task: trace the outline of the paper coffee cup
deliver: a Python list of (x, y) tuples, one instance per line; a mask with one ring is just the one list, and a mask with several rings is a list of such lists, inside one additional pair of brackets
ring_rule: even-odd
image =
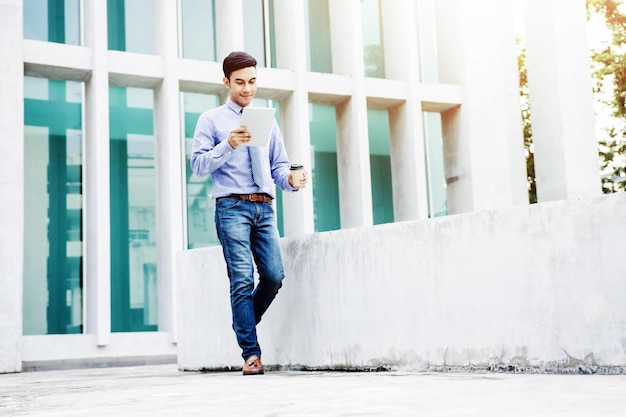
[(295, 186), (299, 186), (301, 179), (302, 176), (304, 172), (304, 168), (303, 165), (299, 164), (291, 164), (290, 169), (292, 177), (292, 182)]

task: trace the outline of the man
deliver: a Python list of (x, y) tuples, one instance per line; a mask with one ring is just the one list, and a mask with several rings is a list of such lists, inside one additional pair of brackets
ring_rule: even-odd
[[(264, 368), (261, 359), (261, 350), (257, 340), (256, 326), (280, 289), (284, 275), (283, 264), (272, 202), (275, 192), (274, 183), (283, 190), (294, 192), (306, 186), (307, 180), (306, 172), (298, 183), (293, 183), (288, 159), (280, 129), (274, 120), (269, 142), (267, 147), (242, 146), (251, 140), (251, 135), (247, 128), (240, 125), (242, 109), (250, 104), (257, 90), (256, 59), (244, 52), (232, 52), (223, 60), (224, 84), (229, 91), (229, 97), (224, 105), (203, 113), (198, 120), (194, 136), (191, 160), (191, 167), (197, 176), (211, 175), (213, 182), (212, 197), (216, 199), (215, 220), (218, 237), (222, 246), (230, 283), (230, 296), (234, 331), (244, 359), (243, 375), (264, 374)], [(259, 274), (259, 284), (254, 288), (254, 271), (253, 258)]]

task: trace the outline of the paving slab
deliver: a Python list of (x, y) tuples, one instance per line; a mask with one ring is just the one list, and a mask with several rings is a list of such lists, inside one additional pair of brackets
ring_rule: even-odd
[(576, 416), (626, 416), (626, 375), (564, 375), (489, 373), (484, 374), (466, 373), (346, 372), (311, 372), (277, 371), (260, 376), (243, 376), (238, 372), (204, 373), (179, 371), (176, 365), (147, 366), (32, 372), (0, 375), (0, 416), (319, 416)]

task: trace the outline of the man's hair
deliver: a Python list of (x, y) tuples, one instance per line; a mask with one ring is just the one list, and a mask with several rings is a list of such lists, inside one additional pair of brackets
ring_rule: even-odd
[(257, 63), (256, 59), (249, 54), (245, 52), (240, 51), (231, 52), (223, 61), (223, 66), (224, 76), (229, 80), (232, 73), (240, 69), (250, 67), (256, 67)]

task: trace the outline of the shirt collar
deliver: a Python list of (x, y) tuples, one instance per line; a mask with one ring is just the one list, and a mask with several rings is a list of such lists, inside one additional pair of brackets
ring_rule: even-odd
[(243, 108), (243, 107), (237, 104), (230, 99), (230, 96), (227, 100), (226, 105), (230, 108), (237, 113), (241, 113)]

